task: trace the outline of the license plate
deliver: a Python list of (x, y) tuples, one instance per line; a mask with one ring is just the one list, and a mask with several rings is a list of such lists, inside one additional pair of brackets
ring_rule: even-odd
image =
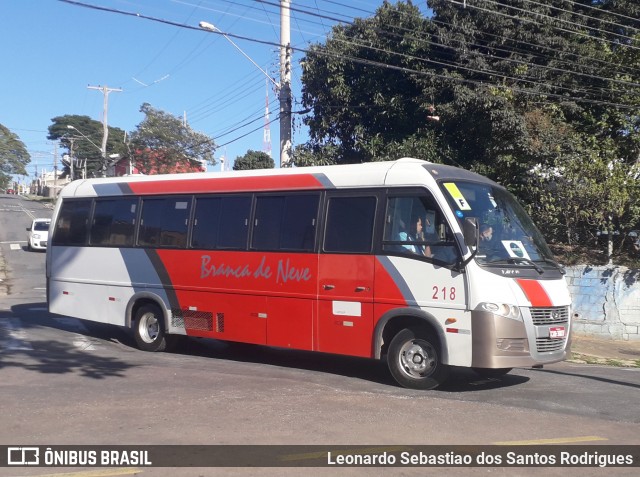
[(549, 330), (549, 334), (550, 338), (564, 338), (565, 336), (565, 327), (551, 327)]

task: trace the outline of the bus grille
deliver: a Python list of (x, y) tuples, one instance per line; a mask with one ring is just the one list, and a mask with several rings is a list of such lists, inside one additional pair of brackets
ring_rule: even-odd
[(174, 309), (172, 312), (174, 323), (179, 321), (181, 318), (184, 322), (184, 325), (186, 329), (205, 331), (213, 331), (213, 314), (210, 312), (195, 311), (186, 309)]
[(536, 347), (538, 352), (550, 352), (559, 351), (564, 349), (565, 339), (538, 338), (536, 341)]
[[(565, 327), (565, 330), (568, 334), (569, 318), (569, 307), (563, 306), (559, 307), (530, 308), (531, 315), (533, 324), (537, 326), (548, 326), (561, 325)], [(551, 338), (545, 337), (536, 339), (536, 349), (539, 353), (560, 351), (564, 349), (567, 338)]]
[(530, 308), (532, 319), (534, 325), (550, 325), (568, 323), (568, 318), (569, 312), (568, 307), (550, 307), (548, 308)]

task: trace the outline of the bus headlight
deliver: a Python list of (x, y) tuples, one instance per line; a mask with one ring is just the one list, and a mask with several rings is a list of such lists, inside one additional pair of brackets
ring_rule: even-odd
[(499, 304), (487, 302), (482, 302), (484, 303), (480, 303), (479, 308), (485, 311), (487, 311), (500, 316), (520, 321), (522, 320), (519, 308), (518, 306), (507, 304)]

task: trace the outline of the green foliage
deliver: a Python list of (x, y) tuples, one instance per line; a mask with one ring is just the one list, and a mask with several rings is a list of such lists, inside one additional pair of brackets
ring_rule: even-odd
[(12, 174), (27, 175), (26, 166), (30, 161), (30, 157), (23, 142), (19, 138), (16, 134), (12, 132), (0, 123), (0, 188), (7, 189), (10, 183)]
[[(87, 177), (101, 176), (104, 161), (101, 150), (103, 138), (103, 126), (102, 122), (94, 120), (87, 116), (81, 115), (65, 115), (52, 118), (52, 123), (48, 128), (49, 133), (47, 137), (50, 140), (58, 140), (76, 160), (74, 166), (82, 168), (86, 165)], [(116, 127), (108, 126), (108, 136), (106, 146), (107, 161), (109, 155), (118, 154), (122, 157), (127, 156), (126, 139), (126, 134), (124, 130)], [(62, 163), (63, 175), (70, 174), (70, 165)], [(76, 173), (76, 178), (80, 176)]]
[[(407, 136), (418, 137), (427, 133), (431, 126), (426, 119), (431, 102), (429, 92), (424, 90), (417, 74), (407, 74), (403, 69), (425, 70), (426, 66), (421, 58), (429, 56), (429, 44), (423, 40), (428, 37), (429, 23), (414, 5), (400, 2), (396, 6), (385, 2), (371, 19), (356, 19), (352, 25), (341, 25), (334, 28), (325, 45), (313, 45), (303, 62), (303, 83), (302, 104), (314, 112), (303, 121), (310, 127), (311, 141), (305, 151), (329, 148), (321, 162), (350, 163), (378, 160), (377, 155), (388, 141), (403, 142)], [(384, 68), (379, 65), (390, 65), (395, 68)]]
[(271, 169), (275, 168), (275, 163), (273, 159), (269, 154), (260, 151), (248, 150), (245, 155), (236, 157), (234, 163), (233, 170), (243, 170), (266, 169)]
[(187, 172), (197, 169), (203, 163), (215, 165), (214, 153), (216, 147), (213, 139), (202, 133), (194, 131), (179, 118), (157, 109), (146, 103), (141, 106), (140, 111), (145, 114), (145, 118), (137, 127), (136, 131), (131, 134), (131, 144), (130, 149), (134, 164), (145, 174), (169, 172)]
[(425, 19), (411, 2), (384, 3), (372, 17), (335, 27), (324, 44), (315, 44), (303, 60), (303, 105), (312, 111), (305, 121), (310, 130), (310, 141), (293, 151), (296, 165), (361, 162), (396, 158), (406, 155), (465, 167), (497, 180), (518, 195), (549, 239), (560, 243), (597, 245), (598, 232), (617, 231), (622, 238), (630, 230), (640, 228), (640, 170), (640, 38), (634, 18), (640, 17), (640, 4), (635, 0), (500, 0), (475, 0), (464, 4), (447, 0), (427, 0), (434, 16)]

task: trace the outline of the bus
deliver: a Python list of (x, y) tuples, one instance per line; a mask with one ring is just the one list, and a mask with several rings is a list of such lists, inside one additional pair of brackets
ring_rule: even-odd
[(161, 352), (184, 336), (385, 360), (397, 384), (412, 389), (433, 389), (445, 382), (454, 366), (472, 368), (482, 376), (502, 376), (515, 367), (536, 367), (564, 360), (569, 351), (571, 301), (563, 270), (526, 212), (505, 188), (482, 176), (459, 168), (406, 157), (395, 161), (318, 167), (75, 180), (63, 189), (53, 211), (51, 240), (46, 259), (48, 307), (52, 313), (131, 328), (139, 349)]

